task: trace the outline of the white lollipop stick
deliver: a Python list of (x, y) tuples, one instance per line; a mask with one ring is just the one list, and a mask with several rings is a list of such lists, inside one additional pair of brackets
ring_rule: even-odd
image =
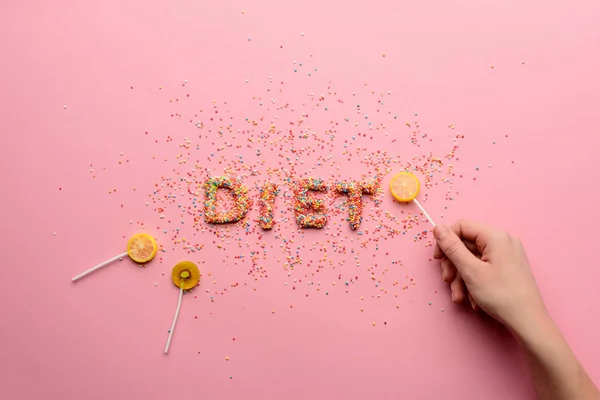
[(432, 219), (422, 206), (420, 204), (417, 200), (416, 198), (412, 200), (414, 201), (414, 203), (419, 207), (422, 212), (427, 218), (431, 224), (435, 227), (436, 225)]
[(178, 317), (180, 311), (182, 299), (183, 291), (183, 286), (181, 286), (180, 289), (178, 302), (174, 317), (167, 341), (165, 349), (165, 354), (167, 354), (169, 349), (172, 337)]
[(76, 276), (72, 278), (73, 283), (74, 282), (99, 269), (103, 267), (128, 255), (128, 254), (129, 253), (125, 252), (108, 260), (103, 262), (100, 264)]

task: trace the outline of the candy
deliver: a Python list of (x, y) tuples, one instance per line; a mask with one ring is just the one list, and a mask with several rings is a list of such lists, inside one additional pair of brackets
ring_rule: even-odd
[(421, 205), (416, 198), (420, 188), (420, 184), (417, 177), (413, 174), (405, 171), (397, 174), (393, 177), (390, 183), (390, 191), (395, 199), (401, 202), (408, 202), (413, 201), (434, 227), (436, 225), (429, 215)]
[(397, 174), (391, 179), (390, 186), (390, 190), (394, 198), (400, 202), (410, 202), (416, 198), (420, 189), (420, 184), (416, 176), (411, 173), (403, 171)]
[(295, 184), (294, 188), (295, 196), (294, 210), (296, 217), (296, 221), (299, 227), (304, 228), (323, 228), (327, 222), (328, 218), (323, 200), (309, 197), (307, 191), (327, 192), (327, 187), (321, 178), (307, 178), (301, 180)]
[(260, 190), (259, 211), (259, 224), (263, 230), (270, 230), (273, 225), (274, 209), (274, 205), (275, 197), (278, 193), (277, 186), (270, 182), (266, 182)]
[[(205, 201), (204, 206), (205, 222), (213, 224), (219, 224), (236, 222), (242, 219), (248, 211), (251, 205), (251, 201), (248, 195), (248, 188), (243, 184), (239, 178), (231, 179), (225, 176), (214, 177), (209, 178), (205, 184)], [(217, 192), (219, 188), (229, 189), (235, 201), (235, 205), (233, 210), (222, 212), (217, 212)]]
[(181, 307), (183, 293), (185, 290), (189, 290), (195, 287), (199, 282), (200, 278), (200, 274), (199, 270), (195, 264), (189, 261), (182, 261), (175, 265), (172, 271), (172, 281), (179, 289), (179, 294), (177, 306), (169, 333), (164, 353), (167, 354), (169, 349), (172, 338)]
[(345, 181), (336, 183), (334, 189), (336, 193), (349, 196), (346, 204), (349, 214), (348, 220), (351, 229), (356, 230), (362, 221), (362, 211), (363, 207), (362, 198), (362, 194), (369, 194), (373, 195), (377, 193), (379, 186), (378, 181), (372, 180), (374, 181), (365, 182)]
[(140, 233), (132, 236), (128, 242), (127, 247), (127, 251), (101, 263), (82, 273), (72, 278), (73, 283), (74, 282), (99, 269), (110, 264), (115, 261), (120, 259), (123, 257), (128, 256), (137, 263), (142, 264), (149, 262), (154, 258), (157, 252), (158, 248), (156, 241), (151, 235), (144, 233)]
[(151, 235), (144, 233), (133, 235), (128, 242), (127, 248), (127, 252), (130, 258), (134, 261), (141, 264), (148, 262), (156, 255), (157, 251), (157, 245), (155, 239)]
[(198, 269), (196, 265), (189, 261), (182, 261), (175, 265), (172, 271), (172, 281), (178, 288), (182, 287), (184, 291), (185, 290), (189, 290), (195, 287), (198, 283), (200, 279), (200, 274)]

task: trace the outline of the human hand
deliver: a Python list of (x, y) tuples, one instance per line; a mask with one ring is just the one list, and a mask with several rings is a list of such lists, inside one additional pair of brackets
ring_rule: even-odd
[(434, 258), (441, 259), (442, 279), (450, 285), (453, 301), (458, 304), (468, 298), (473, 309), (479, 307), (512, 330), (517, 332), (547, 314), (542, 298), (532, 273), (521, 241), (512, 237), (506, 232), (485, 226), (477, 222), (466, 220), (461, 220), (448, 227), (439, 224), (433, 229), (437, 244), (434, 253)]

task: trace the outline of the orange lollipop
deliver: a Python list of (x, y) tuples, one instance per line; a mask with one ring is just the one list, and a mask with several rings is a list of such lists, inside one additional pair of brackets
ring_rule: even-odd
[(157, 251), (157, 244), (154, 238), (148, 234), (144, 233), (133, 235), (128, 242), (127, 249), (127, 253), (132, 260), (138, 263), (142, 264), (150, 261), (156, 255)]
[(134, 261), (139, 264), (143, 264), (148, 262), (153, 259), (157, 252), (158, 248), (156, 241), (151, 235), (144, 233), (140, 233), (132, 236), (129, 240), (127, 246), (127, 251), (104, 262), (72, 278), (72, 281), (76, 281), (93, 272), (109, 264), (126, 256), (128, 256)]
[(432, 219), (420, 204), (416, 198), (420, 189), (420, 184), (417, 177), (413, 174), (409, 172), (404, 171), (395, 175), (390, 182), (390, 190), (393, 196), (397, 201), (407, 203), (412, 201), (417, 205), (433, 226), (436, 225)]

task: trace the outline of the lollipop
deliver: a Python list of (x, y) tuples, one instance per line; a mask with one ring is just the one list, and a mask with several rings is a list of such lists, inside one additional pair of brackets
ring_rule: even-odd
[(390, 190), (393, 196), (397, 201), (407, 203), (412, 201), (417, 205), (433, 226), (436, 225), (429, 215), (421, 205), (416, 198), (420, 189), (420, 184), (417, 178), (414, 174), (407, 172), (400, 172), (393, 177), (390, 183)]
[(165, 348), (165, 354), (167, 354), (169, 349), (172, 337), (179, 314), (181, 306), (183, 292), (194, 288), (198, 283), (200, 279), (200, 274), (199, 270), (195, 264), (189, 261), (182, 261), (174, 266), (172, 273), (172, 278), (173, 282), (179, 289), (179, 296), (176, 310)]
[(156, 254), (158, 248), (155, 239), (147, 233), (140, 233), (132, 236), (129, 240), (127, 246), (127, 251), (112, 258), (72, 278), (73, 283), (96, 270), (101, 268), (125, 256), (128, 256), (137, 263), (142, 264), (146, 263), (153, 259)]

